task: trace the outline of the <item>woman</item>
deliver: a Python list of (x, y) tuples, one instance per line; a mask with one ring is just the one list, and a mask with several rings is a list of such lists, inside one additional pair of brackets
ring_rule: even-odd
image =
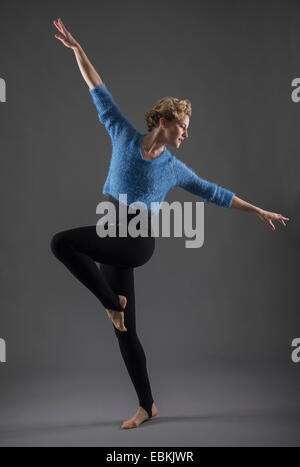
[[(54, 34), (65, 46), (73, 50), (80, 70), (97, 109), (100, 122), (104, 125), (111, 138), (113, 149), (109, 171), (103, 191), (115, 205), (118, 214), (120, 203), (118, 194), (126, 192), (128, 203), (123, 205), (127, 209), (132, 202), (143, 201), (148, 209), (153, 200), (160, 204), (170, 189), (179, 186), (199, 196), (204, 200), (225, 208), (233, 208), (255, 213), (275, 231), (272, 221), (278, 220), (285, 226), (284, 220), (290, 220), (279, 214), (265, 211), (242, 200), (226, 189), (201, 178), (166, 149), (165, 144), (178, 148), (188, 136), (188, 130), (191, 114), (191, 105), (189, 101), (167, 97), (159, 100), (146, 115), (148, 134), (140, 134), (122, 114), (102, 80), (88, 59), (81, 46), (66, 28), (60, 19), (52, 21), (60, 34)], [(137, 393), (140, 405), (134, 416), (123, 423), (122, 428), (133, 428), (150, 418), (156, 416), (158, 412), (152, 396), (146, 365), (146, 358), (136, 331), (134, 287), (134, 268), (142, 265), (149, 261), (153, 254), (155, 246), (154, 236), (138, 237), (118, 237), (120, 222), (119, 216), (116, 223), (117, 237), (101, 237), (97, 235), (95, 226), (80, 227), (55, 234), (51, 241), (51, 248), (56, 257), (100, 300), (112, 322), (124, 361)], [(127, 210), (127, 223), (134, 216)], [(152, 206), (147, 220), (151, 220)], [(100, 262), (100, 269), (96, 266), (95, 262)]]

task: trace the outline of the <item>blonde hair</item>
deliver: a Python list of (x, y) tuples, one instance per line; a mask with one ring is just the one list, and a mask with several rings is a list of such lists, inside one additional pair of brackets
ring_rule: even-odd
[(147, 125), (149, 133), (154, 127), (157, 127), (159, 123), (159, 119), (163, 117), (167, 120), (171, 121), (175, 118), (179, 119), (185, 115), (191, 117), (192, 111), (191, 102), (187, 99), (182, 100), (172, 97), (165, 97), (160, 99), (159, 99), (145, 115)]

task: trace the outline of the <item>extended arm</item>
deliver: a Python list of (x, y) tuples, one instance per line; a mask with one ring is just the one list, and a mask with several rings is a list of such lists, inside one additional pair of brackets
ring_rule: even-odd
[(103, 83), (101, 78), (89, 60), (81, 46), (78, 42), (65, 27), (60, 18), (59, 17), (58, 21), (53, 21), (54, 24), (61, 34), (62, 35), (57, 34), (54, 36), (58, 39), (67, 47), (73, 49), (80, 70), (83, 77), (90, 89), (92, 89)]
[(282, 225), (286, 226), (284, 220), (288, 220), (290, 219), (282, 216), (284, 215), (273, 212), (266, 211), (245, 201), (241, 199), (236, 196), (235, 195), (232, 201), (231, 208), (239, 210), (253, 213), (258, 215), (260, 219), (268, 224), (272, 230), (275, 230), (275, 227), (272, 221), (276, 220), (280, 221)]
[(136, 130), (129, 120), (123, 115), (103, 81), (91, 63), (80, 45), (66, 28), (60, 19), (57, 21), (52, 21), (61, 34), (62, 35), (56, 34), (55, 37), (61, 41), (65, 46), (73, 50), (80, 70), (83, 77), (89, 87), (89, 91), (91, 95), (98, 112), (98, 116), (101, 123), (104, 124), (112, 140), (116, 140), (121, 136), (132, 139), (136, 133)]
[(189, 167), (185, 163), (173, 156), (174, 171), (175, 177), (175, 186), (179, 186), (189, 192), (201, 197), (205, 202), (209, 202), (221, 207), (226, 208), (230, 208), (234, 196), (233, 192), (214, 183), (200, 177)]
[(258, 215), (260, 219), (267, 223), (273, 231), (275, 228), (272, 221), (276, 220), (280, 221), (286, 227), (284, 220), (289, 220), (289, 218), (284, 217), (280, 214), (266, 211), (243, 200), (238, 197), (231, 191), (216, 184), (201, 178), (189, 167), (181, 161), (174, 157), (175, 185), (177, 185), (188, 191), (201, 197), (204, 201), (212, 203), (224, 208), (231, 208), (248, 212), (252, 212)]
[(89, 60), (79, 43), (73, 50), (80, 70), (83, 77), (90, 89), (92, 89), (104, 83), (101, 78)]

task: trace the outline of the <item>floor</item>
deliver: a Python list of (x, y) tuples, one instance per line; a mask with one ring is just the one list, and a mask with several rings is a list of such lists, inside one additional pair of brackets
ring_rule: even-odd
[(89, 447), (98, 446), (150, 446), (154, 447), (165, 446), (300, 446), (300, 391), (299, 370), (295, 366), (284, 372), (260, 370), (230, 370), (198, 371), (196, 377), (194, 372), (186, 370), (178, 375), (171, 371), (162, 375), (155, 375), (155, 400), (159, 413), (157, 417), (140, 425), (137, 429), (125, 430), (121, 429), (122, 422), (133, 415), (137, 408), (137, 400), (130, 384), (119, 390), (120, 381), (113, 381), (113, 376), (106, 376), (106, 381), (86, 378), (76, 380), (68, 378), (55, 380), (37, 379), (11, 385), (5, 396), (1, 396), (0, 446), (41, 446), (45, 447), (64, 446), (68, 447), (83, 446)]

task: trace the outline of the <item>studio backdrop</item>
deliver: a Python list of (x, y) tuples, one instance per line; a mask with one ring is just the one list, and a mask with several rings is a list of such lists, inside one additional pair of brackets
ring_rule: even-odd
[[(0, 2), (0, 91), (1, 211), (0, 414), (0, 445), (5, 446), (119, 446), (300, 445), (299, 402), (300, 379), (299, 244), (300, 54), (300, 0), (206, 0), (100, 1), (70, 2), (65, 0), (46, 2), (13, 0)], [(191, 102), (192, 110), (186, 141), (179, 147), (168, 146), (169, 151), (204, 179), (225, 188), (249, 204), (289, 218), (285, 226), (276, 221), (274, 231), (254, 213), (204, 202), (204, 241), (200, 248), (187, 248), (184, 237), (155, 238), (155, 251), (147, 264), (134, 269), (136, 328), (147, 359), (147, 368), (158, 416), (137, 430), (120, 430), (121, 422), (132, 415), (139, 404), (104, 305), (54, 257), (50, 244), (55, 233), (98, 223), (97, 206), (107, 198), (102, 191), (110, 166), (113, 145), (78, 67), (74, 53), (54, 37), (58, 32), (52, 21), (60, 18), (79, 43), (125, 117), (141, 133), (148, 133), (145, 115), (157, 100), (168, 96)], [(202, 198), (178, 186), (166, 193), (165, 202), (203, 202)]]

